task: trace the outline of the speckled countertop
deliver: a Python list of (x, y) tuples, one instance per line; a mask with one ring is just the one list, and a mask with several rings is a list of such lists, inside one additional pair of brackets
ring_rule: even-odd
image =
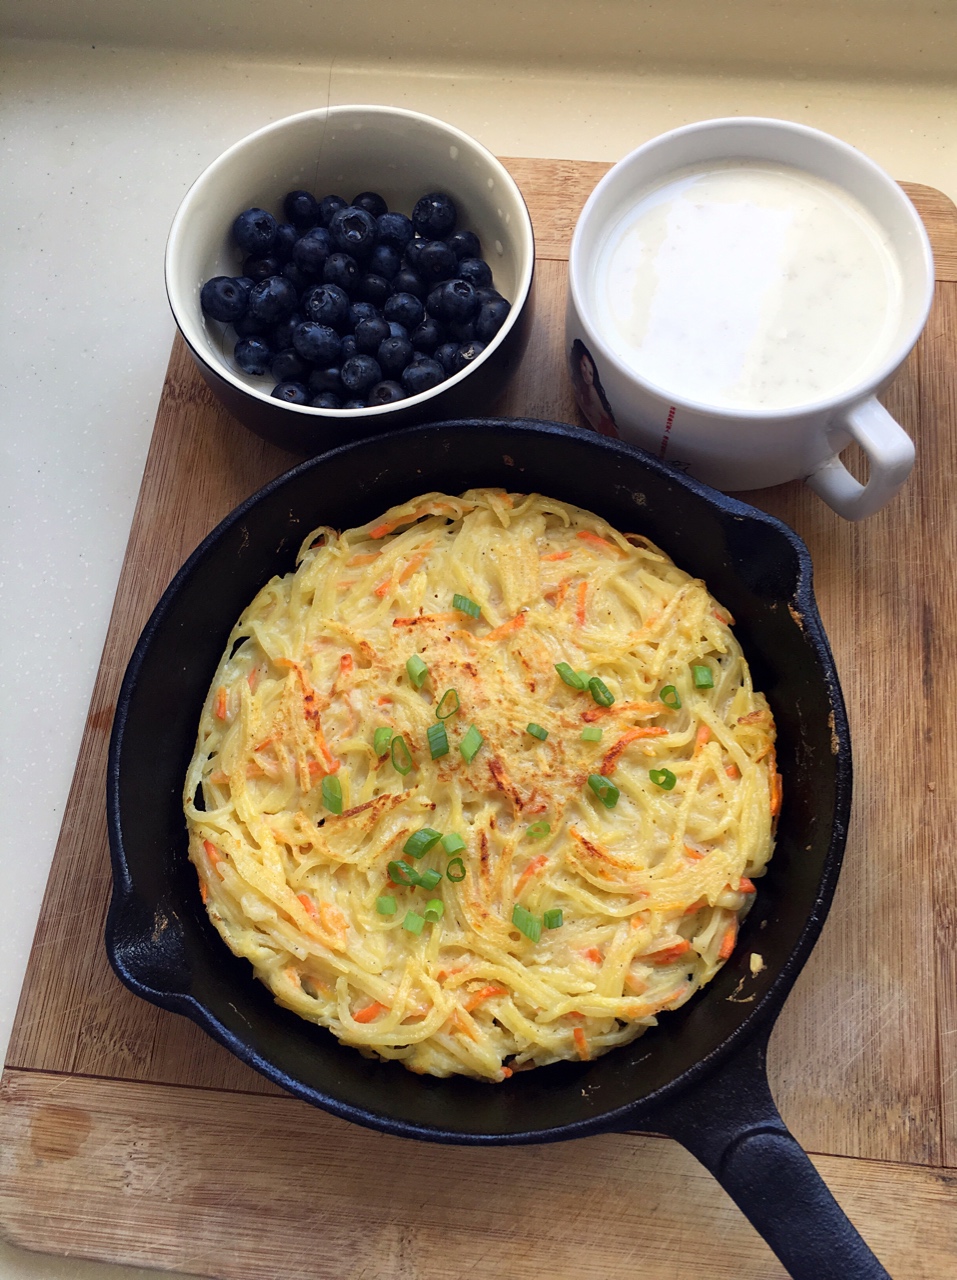
[[(225, 38), (222, 2), (153, 6), (155, 31), (123, 0), (91, 6), (15, 2), (3, 18), (7, 39), (0, 54), (0, 255), (2, 259), (0, 534), (0, 754), (0, 1053), (5, 1049), (83, 728), (173, 335), (162, 279), (163, 246), (172, 214), (192, 178), (228, 144), (270, 120), (326, 103), (377, 102), (412, 107), (446, 118), (499, 154), (615, 159), (658, 132), (695, 119), (732, 114), (773, 115), (811, 123), (861, 147), (898, 178), (928, 183), (957, 199), (957, 78), (950, 81), (935, 49), (952, 48), (930, 6), (885, 0), (846, 0), (829, 8), (826, 31), (816, 5), (790, 3), (761, 10), (742, 2), (728, 8), (747, 36), (747, 61), (733, 60), (726, 30), (710, 65), (700, 31), (691, 52), (674, 29), (654, 25), (655, 5), (643, 6), (644, 26), (628, 27), (612, 63), (596, 48), (595, 21), (615, 28), (615, 3), (517, 6), (523, 25), (509, 48), (523, 63), (496, 61), (491, 49), (461, 38), (410, 61), (408, 33), (384, 3), (371, 3), (383, 23), (371, 57), (372, 27), (307, 55), (323, 1), (309, 7), (313, 25), (304, 27), (303, 4), (292, 4), (289, 32), (263, 49), (241, 23)], [(129, 1277), (149, 1273), (24, 1253), (0, 1242), (0, 1280)], [(529, 53), (537, 11), (549, 14), (535, 58)], [(592, 33), (582, 44), (575, 24), (586, 12)], [(761, 20), (778, 24), (761, 45)], [(898, 29), (899, 66), (890, 62)]]

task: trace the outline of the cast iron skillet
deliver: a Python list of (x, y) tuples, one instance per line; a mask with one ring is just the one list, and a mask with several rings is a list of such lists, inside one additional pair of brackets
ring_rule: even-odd
[[(175, 577), (140, 637), (125, 677), (114, 722), (108, 769), (108, 811), (114, 890), (105, 934), (109, 958), (120, 979), (141, 997), (191, 1018), (244, 1061), (298, 1096), (339, 1116), (398, 1135), (451, 1143), (488, 1144), (550, 1141), (613, 1130), (645, 1130), (672, 1135), (705, 1163), (798, 1280), (860, 1280), (887, 1275), (848, 1221), (777, 1113), (765, 1076), (766, 1049), (773, 1022), (818, 935), (833, 895), (845, 844), (851, 789), (850, 742), (838, 680), (813, 597), (809, 553), (795, 534), (777, 520), (677, 474), (641, 451), (572, 427), (525, 420), (481, 420), (431, 425), (345, 446), (297, 466), (242, 504), (211, 533)], [(188, 856), (180, 794), (204, 697), (233, 623), (264, 581), (290, 570), (303, 537), (319, 523), (348, 528), (374, 518), (391, 504), (434, 489), (459, 492), (476, 485), (540, 491), (594, 510), (621, 529), (648, 534), (683, 567), (704, 578), (717, 598), (731, 610), (757, 686), (767, 693), (777, 722), (785, 797), (776, 850), (731, 960), (705, 990), (636, 1042), (591, 1062), (540, 1068), (499, 1085), (412, 1075), (398, 1064), (372, 1062), (276, 1004), (245, 963), (230, 954), (206, 918)], [(756, 950), (768, 967), (752, 979), (748, 957)]]

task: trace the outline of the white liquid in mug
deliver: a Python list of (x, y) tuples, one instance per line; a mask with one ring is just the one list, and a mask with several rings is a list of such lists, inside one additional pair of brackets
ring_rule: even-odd
[(793, 167), (744, 160), (690, 167), (640, 197), (614, 227), (599, 254), (595, 278), (595, 300), (606, 340), (624, 364), (664, 391), (720, 408), (777, 410), (808, 404), (847, 390), (869, 375), (889, 352), (898, 332), (902, 307), (902, 273), (886, 234), (863, 206), (837, 186)]

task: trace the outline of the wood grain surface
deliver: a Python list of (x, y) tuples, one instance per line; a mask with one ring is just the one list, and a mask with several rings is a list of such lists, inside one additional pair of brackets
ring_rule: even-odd
[[(178, 339), (173, 350), (102, 660), (0, 1088), (0, 1232), (25, 1247), (224, 1277), (390, 1277), (432, 1280), (451, 1275), (554, 1277), (780, 1277), (780, 1266), (725, 1196), (685, 1152), (665, 1139), (618, 1136), (523, 1150), (438, 1149), (367, 1133), (304, 1106), (249, 1070), (185, 1020), (137, 1000), (112, 977), (101, 942), (110, 882), (103, 796), (107, 743), (120, 680), (137, 635), (177, 567), (223, 514), (295, 460), (238, 427), (210, 395)], [(898, 499), (866, 522), (848, 525), (798, 483), (746, 496), (794, 526), (812, 550), (817, 595), (848, 701), (856, 764), (853, 820), (840, 887), (822, 937), (781, 1016), (772, 1040), (770, 1080), (785, 1119), (814, 1158), (844, 1207), (897, 1280), (943, 1280), (957, 1274), (957, 763), (951, 746), (957, 731), (951, 672), (957, 617), (954, 563), (957, 541), (957, 210), (938, 191), (907, 185), (932, 237), (939, 283), (930, 325), (885, 401), (918, 444), (916, 469)], [(607, 165), (509, 159), (532, 213), (538, 247), (533, 330), (523, 367), (493, 412), (579, 421), (563, 367), (562, 332), (568, 242), (581, 205)]]

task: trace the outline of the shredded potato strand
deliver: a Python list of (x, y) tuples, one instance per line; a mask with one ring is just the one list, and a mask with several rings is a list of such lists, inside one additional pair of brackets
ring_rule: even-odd
[[(304, 540), (296, 572), (269, 582), (239, 619), (211, 684), (183, 794), (191, 849), (209, 917), (233, 952), (246, 957), (280, 1004), (329, 1029), (344, 1043), (437, 1076), (459, 1073), (499, 1082), (517, 1069), (566, 1059), (586, 1061), (634, 1038), (708, 982), (728, 956), (771, 851), (780, 795), (772, 717), (720, 608), (704, 588), (640, 535), (623, 536), (596, 515), (543, 496), (475, 490), (458, 497), (433, 492), (392, 509), (368, 525), (342, 533), (321, 527)], [(426, 889), (392, 882), (387, 864), (403, 857), (418, 871), (446, 871), (450, 859), (439, 844), (418, 860), (402, 853), (407, 838), (424, 826), (462, 837), (465, 878)], [(433, 761), (426, 735), (449, 688), (458, 693), (459, 709), (444, 720), (451, 750)], [(563, 683), (554, 667), (561, 663), (601, 679), (615, 700), (609, 707)], [(516, 902), (538, 919), (559, 908), (563, 922), (532, 942), (511, 921)], [(377, 727), (403, 737), (413, 763), (404, 775), (373, 744)], [(442, 917), (415, 935), (402, 922), (440, 898)], [(620, 799), (609, 809), (586, 782), (593, 773), (615, 784)], [(484, 743), (468, 764), (458, 746), (473, 723)], [(323, 780), (340, 784), (342, 814), (324, 807)], [(416, 654), (428, 675), (417, 689), (405, 666)], [(452, 608), (455, 593), (480, 606), (478, 619)], [(708, 666), (713, 687), (696, 687), (694, 666)], [(383, 894), (396, 900), (394, 915), (376, 910)], [(590, 724), (602, 730), (599, 742), (580, 739)], [(548, 732), (545, 741), (527, 734), (529, 722)]]

